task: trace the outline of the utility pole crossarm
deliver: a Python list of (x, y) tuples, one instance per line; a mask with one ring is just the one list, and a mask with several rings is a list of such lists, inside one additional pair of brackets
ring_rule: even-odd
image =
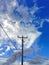
[(23, 37), (17, 36), (19, 38), (29, 38), (27, 37), (21, 36)]

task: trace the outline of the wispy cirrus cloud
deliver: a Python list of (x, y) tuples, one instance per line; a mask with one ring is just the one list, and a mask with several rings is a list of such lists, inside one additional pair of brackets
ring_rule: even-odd
[[(34, 64), (35, 65), (40, 65), (38, 64), (42, 65), (46, 65), (49, 64), (49, 60), (46, 58), (41, 56), (37, 56), (32, 59), (28, 59), (28, 61), (22, 62), (25, 64), (23, 65), (27, 64), (25, 65), (30, 65)], [(15, 65), (17, 65), (15, 64), (20, 65), (21, 65), (21, 62), (17, 61), (16, 62), (16, 58), (18, 58), (20, 54), (21, 57), (21, 52), (18, 52), (16, 53), (11, 57), (9, 59), (5, 58), (0, 58), (0, 62), (1, 60), (0, 64), (3, 65), (12, 65), (10, 64)], [(15, 57), (15, 55), (16, 55), (16, 56)]]
[[(42, 27), (45, 19), (40, 19), (42, 18), (37, 19), (39, 18), (35, 16), (35, 14), (40, 8), (41, 10), (41, 8), (37, 6), (36, 1), (32, 1), (34, 2), (34, 4), (32, 8), (27, 8), (29, 7), (22, 5), (24, 4), (20, 5), (19, 6), (19, 2), (16, 0), (5, 0), (7, 1), (3, 0), (0, 0), (0, 6), (1, 4), (0, 9), (0, 23), (3, 27), (11, 39), (15, 39), (19, 45), (18, 48), (22, 47), (21, 46), (21, 40), (16, 37), (19, 35), (23, 36), (21, 35), (28, 36), (28, 38), (24, 44), (26, 45), (28, 42), (27, 48), (28, 48), (33, 44), (31, 43), (35, 43), (33, 42), (42, 34), (40, 33), (42, 32), (38, 31), (38, 28)], [(0, 32), (1, 30), (0, 34), (0, 38), (1, 40), (6, 39), (8, 38), (5, 33), (1, 28), (0, 26)], [(3, 34), (2, 35), (2, 33), (3, 33)]]
[[(32, 64), (37, 65), (45, 65), (49, 64), (49, 60), (43, 57), (37, 56), (36, 57), (26, 62), (23, 62), (24, 65), (26, 64), (27, 65), (34, 65)], [(17, 65), (15, 64), (20, 65), (21, 65), (21, 62), (16, 62), (18, 61), (15, 62), (11, 65)], [(38, 60), (37, 61), (37, 59), (38, 59)]]

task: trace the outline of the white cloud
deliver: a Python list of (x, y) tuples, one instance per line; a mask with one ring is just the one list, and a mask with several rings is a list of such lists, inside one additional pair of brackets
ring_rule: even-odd
[(10, 50), (10, 49), (9, 45), (6, 50), (6, 52)]
[(7, 58), (0, 58), (0, 64), (2, 62), (6, 62)]
[(0, 48), (0, 50), (3, 50), (3, 48)]
[[(46, 65), (49, 64), (49, 60), (47, 58), (40, 56), (36, 56), (32, 59), (28, 59), (28, 61), (24, 62), (24, 65), (30, 65), (34, 64), (35, 65), (40, 65), (38, 64), (42, 65)], [(1, 59), (0, 57), (0, 62), (1, 60), (0, 65), (2, 62), (3, 65), (5, 64), (9, 64), (12, 65), (10, 64), (14, 65), (18, 64), (16, 65), (21, 65), (21, 62), (16, 61), (17, 57), (18, 59), (20, 55), (21, 57), (21, 51), (14, 53), (13, 56), (12, 56), (9, 58), (4, 59), (6, 58)], [(26, 50), (26, 52), (27, 52), (27, 51)], [(10, 62), (10, 60), (11, 60), (11, 61)]]
[[(19, 46), (16, 48), (21, 48), (21, 39), (18, 39), (17, 36), (19, 35), (20, 36), (25, 35), (23, 36), (28, 36), (28, 37), (25, 41), (24, 39), (25, 42), (24, 43), (25, 47), (24, 45), (25, 48), (29, 48), (35, 41), (42, 33), (43, 32), (38, 31), (38, 28), (42, 27), (45, 20), (47, 20), (49, 23), (49, 20), (47, 19), (39, 19), (41, 18), (37, 19), (39, 18), (35, 16), (35, 14), (38, 10), (42, 9), (38, 7), (36, 3), (36, 0), (34, 0), (34, 6), (31, 8), (27, 8), (29, 7), (22, 5), (18, 5), (20, 4), (16, 1), (18, 0), (5, 0), (7, 1), (3, 0), (0, 0), (0, 4), (1, 2), (3, 3), (1, 4), (0, 5), (1, 5), (0, 8), (0, 23), (3, 27), (4, 29), (7, 33), (11, 40), (14, 40), (12, 39), (16, 40), (16, 41), (18, 45)], [(5, 33), (1, 28), (0, 26), (0, 47), (3, 42), (5, 38), (6, 41), (8, 38)], [(7, 47), (6, 51), (10, 50), (11, 47), (12, 49), (16, 47), (12, 47), (14, 46), (10, 43), (11, 46), (9, 47)], [(24, 65), (29, 65), (29, 63), (28, 62), (24, 62)], [(43, 65), (47, 65), (45, 64), (49, 63), (49, 61), (46, 61), (46, 63), (45, 61)], [(3, 56), (5, 54), (3, 51), (0, 55), (1, 56)], [(12, 65), (14, 65), (18, 64), (19, 65), (21, 64), (17, 62)], [(38, 24), (37, 28), (35, 23), (34, 25), (33, 22)], [(3, 10), (6, 9), (6, 10), (4, 13)], [(14, 13), (14, 8), (15, 10), (16, 13)], [(5, 1), (5, 5), (4, 7), (4, 3)], [(3, 48), (0, 49), (1, 51), (2, 49)]]
[(44, 19), (48, 22), (49, 22), (49, 19)]
[[(20, 62), (17, 62), (13, 63), (13, 65), (21, 65), (21, 63)], [(23, 65), (29, 65), (29, 63), (28, 62), (24, 62)]]
[[(4, 47), (1, 47), (0, 49), (1, 53), (0, 51), (0, 56), (6, 55), (4, 54), (10, 50), (10, 46), (6, 46), (6, 50)], [(3, 50), (4, 50), (4, 51), (3, 52)]]
[[(36, 30), (32, 30), (34, 31), (32, 32), (31, 33), (32, 29), (28, 28), (25, 29), (24, 27), (22, 28), (20, 28), (19, 23), (18, 25), (16, 21), (16, 24), (14, 26), (7, 22), (7, 20), (5, 20), (3, 24), (5, 25), (3, 26), (8, 35), (11, 39), (15, 39), (17, 42), (18, 43), (19, 43), (21, 47), (21, 39), (18, 39), (17, 37), (18, 35), (23, 36), (21, 35), (28, 36), (28, 38), (24, 44), (26, 44), (27, 46), (28, 49), (32, 44), (32, 42), (33, 44), (35, 40), (41, 33)], [(2, 30), (1, 34), (3, 31), (3, 35), (2, 33), (0, 37), (2, 39), (7, 39), (7, 37), (4, 31), (2, 29), (1, 32)], [(34, 29), (33, 26), (32, 28)], [(29, 44), (27, 44), (27, 43), (28, 43)]]
[[(8, 58), (7, 59), (4, 63), (3, 61), (4, 61), (2, 58), (2, 63), (3, 65), (6, 64), (11, 65), (9, 64), (15, 65), (15, 61), (17, 64), (17, 60), (16, 62), (17, 58), (20, 58), (22, 55), (21, 50), (17, 51), (10, 57)], [(30, 53), (32, 50), (33, 49), (26, 49), (24, 50), (25, 54), (26, 54)], [(0, 61), (1, 61), (1, 60), (0, 59)], [(20, 63), (20, 62), (19, 61), (19, 63)], [(25, 62), (24, 61), (24, 63), (25, 63)]]
[(0, 56), (2, 56), (6, 53), (3, 52), (1, 54), (0, 52)]
[(49, 60), (47, 60), (41, 65), (49, 65)]
[[(37, 57), (36, 57), (28, 61), (23, 63), (25, 65), (49, 65), (49, 60), (45, 58), (39, 56)], [(16, 65), (21, 65), (21, 62), (17, 62), (17, 61), (12, 64), (15, 65), (18, 64)], [(37, 59), (38, 59), (38, 60), (37, 61)]]
[(37, 65), (47, 65), (48, 64), (49, 65), (49, 60), (46, 58), (41, 56), (37, 56), (32, 59), (28, 61), (28, 65), (34, 65), (32, 64)]
[[(23, 5), (19, 5), (18, 1), (16, 0), (8, 0), (6, 1), (4, 1), (6, 0), (0, 1), (3, 3), (3, 1), (5, 2), (6, 9), (5, 13), (2, 11), (2, 13), (0, 13), (0, 25), (1, 23), (8, 35), (13, 41), (14, 38), (19, 45), (18, 44), (18, 48), (21, 48), (21, 39), (18, 39), (17, 37), (18, 35), (23, 36), (21, 35), (28, 36), (28, 39), (24, 41), (26, 42), (24, 44), (28, 46), (25, 47), (29, 48), (32, 44), (33, 42), (34, 44), (34, 42), (41, 34), (42, 33), (38, 31), (38, 28), (43, 26), (43, 23), (44, 19), (39, 19), (38, 21), (38, 19), (35, 15), (35, 13), (40, 9), (37, 5), (35, 0), (34, 5), (32, 8), (28, 8), (28, 7)], [(7, 39), (8, 39), (8, 38), (4, 32), (1, 28), (0, 26), (0, 40)], [(36, 24), (34, 24), (31, 22), (37, 23), (39, 26), (36, 27)], [(4, 10), (5, 9), (4, 5), (2, 4), (3, 6)], [(14, 13), (14, 9), (15, 11), (17, 13)], [(2, 8), (1, 6), (1, 9), (0, 10), (2, 10)], [(22, 25), (21, 23), (22, 21)], [(1, 41), (0, 43), (1, 45)], [(40, 21), (40, 22), (39, 23), (39, 21)], [(29, 44), (27, 44), (27, 43), (28, 43)]]

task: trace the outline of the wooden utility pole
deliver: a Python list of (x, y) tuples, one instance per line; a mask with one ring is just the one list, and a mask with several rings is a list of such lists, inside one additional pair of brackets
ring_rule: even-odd
[(21, 65), (23, 65), (23, 48), (24, 44), (23, 46), (24, 40), (24, 39), (28, 38), (23, 36), (22, 37), (18, 37), (20, 36), (17, 37), (22, 39), (22, 60)]

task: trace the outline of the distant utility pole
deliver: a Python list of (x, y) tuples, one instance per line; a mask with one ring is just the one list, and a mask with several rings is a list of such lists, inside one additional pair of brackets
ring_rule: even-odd
[(18, 37), (20, 36), (17, 37), (22, 39), (22, 61), (21, 65), (23, 65), (23, 48), (24, 44), (23, 46), (24, 40), (24, 39), (28, 38), (23, 36), (22, 37)]

